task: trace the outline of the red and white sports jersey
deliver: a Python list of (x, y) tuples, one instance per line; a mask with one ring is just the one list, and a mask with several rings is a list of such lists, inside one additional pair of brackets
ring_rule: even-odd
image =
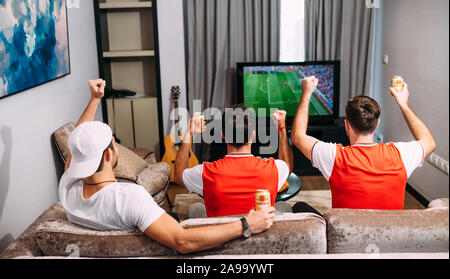
[(330, 184), (332, 195), (332, 208), (400, 210), (404, 208), (404, 198), (407, 179), (417, 167), (421, 167), (424, 159), (424, 150), (419, 142), (378, 144), (361, 144), (345, 147), (338, 145), (319, 141), (313, 146), (311, 159), (313, 166), (319, 169)]
[(215, 217), (233, 215), (247, 214), (255, 205), (255, 198), (256, 190), (261, 189), (266, 189), (270, 191), (271, 197), (271, 204), (274, 206), (277, 193), (281, 188), (288, 177), (290, 172), (286, 163), (281, 160), (257, 158), (250, 154), (230, 154), (222, 159), (211, 163), (205, 163), (190, 169), (186, 169), (183, 173), (183, 182), (188, 191), (197, 193), (203, 196), (208, 217)]

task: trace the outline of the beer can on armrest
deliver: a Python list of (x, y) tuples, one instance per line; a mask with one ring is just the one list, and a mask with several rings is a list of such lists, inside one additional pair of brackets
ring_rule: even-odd
[(271, 205), (270, 194), (269, 190), (263, 189), (258, 189), (260, 190), (256, 190), (255, 201), (255, 209), (258, 210), (262, 210), (263, 208), (270, 207)]

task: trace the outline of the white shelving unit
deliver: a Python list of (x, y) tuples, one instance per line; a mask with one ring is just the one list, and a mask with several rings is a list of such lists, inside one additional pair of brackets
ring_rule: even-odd
[(155, 35), (156, 29), (153, 25), (154, 7), (153, 1), (119, 0), (97, 0), (101, 42), (102, 48), (100, 52), (104, 76), (107, 82), (107, 89), (119, 90), (124, 89), (136, 92), (138, 97), (134, 98), (115, 98), (111, 97), (107, 100), (106, 105), (108, 122), (116, 135), (124, 146), (133, 147), (148, 148), (158, 153), (160, 141), (158, 123), (158, 113), (157, 74), (155, 54)]
[(155, 54), (153, 50), (137, 50), (133, 51), (109, 51), (103, 52), (103, 57), (106, 58), (117, 58), (136, 57), (153, 57)]
[(99, 7), (101, 8), (99, 9), (121, 9), (140, 8), (152, 8), (152, 2), (150, 1), (146, 1), (148, 2), (128, 2), (108, 3), (100, 3)]

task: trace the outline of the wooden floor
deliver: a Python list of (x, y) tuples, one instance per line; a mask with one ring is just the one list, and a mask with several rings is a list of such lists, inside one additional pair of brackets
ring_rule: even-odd
[[(302, 185), (301, 192), (311, 190), (330, 190), (330, 185), (323, 176), (305, 176), (301, 177)], [(183, 194), (188, 193), (186, 189), (179, 185), (175, 184), (171, 184), (168, 190), (168, 194), (170, 201), (173, 206), (173, 203), (177, 194)], [(405, 202), (404, 209), (425, 209), (416, 199), (406, 192), (405, 197)]]

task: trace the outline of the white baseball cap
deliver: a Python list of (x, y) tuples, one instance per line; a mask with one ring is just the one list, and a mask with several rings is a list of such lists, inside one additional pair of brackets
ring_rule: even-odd
[(112, 140), (112, 132), (109, 126), (101, 122), (95, 121), (83, 123), (73, 130), (68, 139), (68, 147), (72, 157), (69, 167), (66, 172), (66, 176), (73, 178), (86, 178), (92, 176), (97, 170), (103, 157), (103, 153), (110, 144)]

